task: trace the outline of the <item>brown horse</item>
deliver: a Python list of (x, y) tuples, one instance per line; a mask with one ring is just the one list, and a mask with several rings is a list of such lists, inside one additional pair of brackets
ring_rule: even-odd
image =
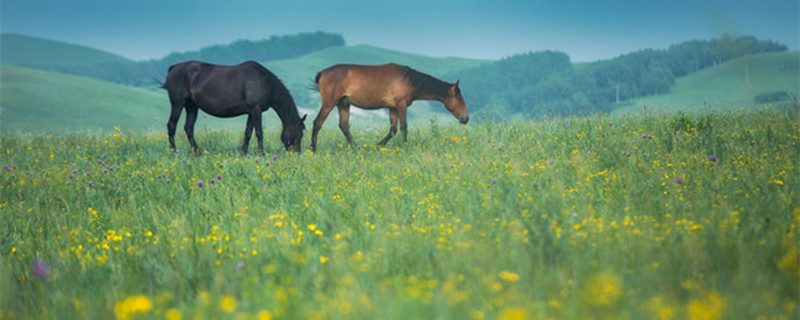
[(407, 107), (415, 100), (439, 100), (463, 125), (468, 122), (469, 116), (457, 82), (450, 84), (408, 67), (391, 63), (377, 66), (351, 65), (335, 65), (323, 70), (316, 75), (315, 81), (322, 100), (321, 110), (315, 119), (312, 133), (311, 150), (316, 150), (317, 135), (323, 123), (334, 106), (338, 107), (340, 121), (339, 125), (349, 144), (353, 143), (349, 128), (349, 106), (353, 105), (365, 109), (389, 108), (390, 115), (390, 133), (377, 144), (382, 146), (389, 141), (397, 131), (397, 121), (400, 120), (400, 129), (403, 134), (403, 141), (407, 142)]
[(300, 117), (293, 98), (283, 83), (271, 72), (257, 62), (250, 61), (234, 66), (222, 66), (196, 61), (187, 61), (169, 67), (165, 82), (160, 86), (167, 90), (171, 105), (171, 114), (167, 124), (170, 148), (175, 149), (174, 137), (178, 120), (183, 109), (186, 109), (187, 117), (184, 129), (193, 150), (197, 152), (198, 148), (193, 135), (198, 108), (214, 116), (227, 118), (242, 115), (248, 115), (243, 144), (241, 149), (243, 153), (247, 153), (249, 142), (254, 128), (257, 138), (259, 151), (263, 153), (262, 113), (270, 108), (274, 109), (282, 122), (283, 128), (280, 138), (287, 151), (299, 152), (306, 116)]

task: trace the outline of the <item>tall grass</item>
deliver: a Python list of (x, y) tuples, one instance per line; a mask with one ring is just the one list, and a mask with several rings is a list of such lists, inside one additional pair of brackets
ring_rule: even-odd
[[(769, 110), (752, 113), (733, 111), (704, 114), (668, 114), (554, 119), (518, 123), (411, 128), (407, 145), (393, 139), (384, 149), (373, 145), (345, 146), (337, 129), (322, 130), (318, 153), (285, 154), (273, 133), (266, 134), (266, 156), (237, 154), (239, 131), (203, 131), (196, 134), (206, 148), (202, 155), (168, 151), (164, 134), (130, 133), (123, 128), (103, 134), (50, 135), (38, 134), (3, 135), (0, 190), (0, 319), (67, 318), (405, 319), (793, 319), (798, 315), (800, 184), (797, 160), (800, 156), (800, 118), (796, 112)], [(353, 132), (361, 144), (381, 134)]]

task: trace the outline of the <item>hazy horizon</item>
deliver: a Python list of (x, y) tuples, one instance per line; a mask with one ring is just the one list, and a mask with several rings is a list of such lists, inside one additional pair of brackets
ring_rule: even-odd
[(148, 0), (132, 3), (91, 0), (76, 4), (47, 0), (7, 0), (0, 3), (0, 32), (16, 33), (93, 47), (136, 60), (159, 59), (170, 53), (196, 50), (210, 45), (230, 43), (239, 39), (258, 40), (273, 36), (321, 31), (342, 34), (349, 45), (362, 44), (435, 57), (458, 57), (494, 60), (529, 51), (553, 50), (565, 52), (576, 62), (596, 61), (643, 49), (662, 49), (687, 40), (717, 38), (723, 34), (748, 35), (785, 44), (792, 50), (797, 50), (800, 36), (799, 8), (797, 0), (739, 1), (735, 3), (713, 0), (648, 3), (619, 0), (602, 3), (586, 1), (503, 1), (492, 3), (473, 1), (411, 1), (388, 3), (359, 0), (342, 2), (300, 1), (278, 5), (249, 0), (220, 3), (207, 0), (191, 2), (163, 2)]

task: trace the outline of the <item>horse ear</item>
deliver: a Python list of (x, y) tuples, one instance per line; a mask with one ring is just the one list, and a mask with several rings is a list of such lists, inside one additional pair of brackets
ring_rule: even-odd
[(301, 118), (301, 122), (306, 120), (307, 114), (306, 114)]
[(459, 86), (460, 78), (459, 81), (458, 79), (454, 85), (454, 87), (458, 88), (457, 87)]

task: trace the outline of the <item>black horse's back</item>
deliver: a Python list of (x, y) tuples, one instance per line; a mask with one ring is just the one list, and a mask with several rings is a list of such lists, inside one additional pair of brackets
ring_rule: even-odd
[(186, 61), (169, 66), (165, 82), (160, 86), (167, 90), (173, 111), (167, 124), (171, 147), (174, 149), (174, 134), (177, 121), (183, 109), (187, 111), (187, 122), (184, 128), (193, 148), (197, 149), (193, 136), (193, 128), (198, 109), (218, 117), (230, 117), (242, 115), (248, 115), (247, 127), (245, 133), (245, 142), (241, 150), (246, 152), (251, 132), (255, 129), (261, 151), (261, 113), (271, 108), (280, 116), (284, 128), (281, 138), (287, 150), (299, 151), (304, 119), (299, 117), (294, 101), (285, 85), (270, 71), (256, 61), (247, 61), (235, 66), (223, 66), (197, 61)]

